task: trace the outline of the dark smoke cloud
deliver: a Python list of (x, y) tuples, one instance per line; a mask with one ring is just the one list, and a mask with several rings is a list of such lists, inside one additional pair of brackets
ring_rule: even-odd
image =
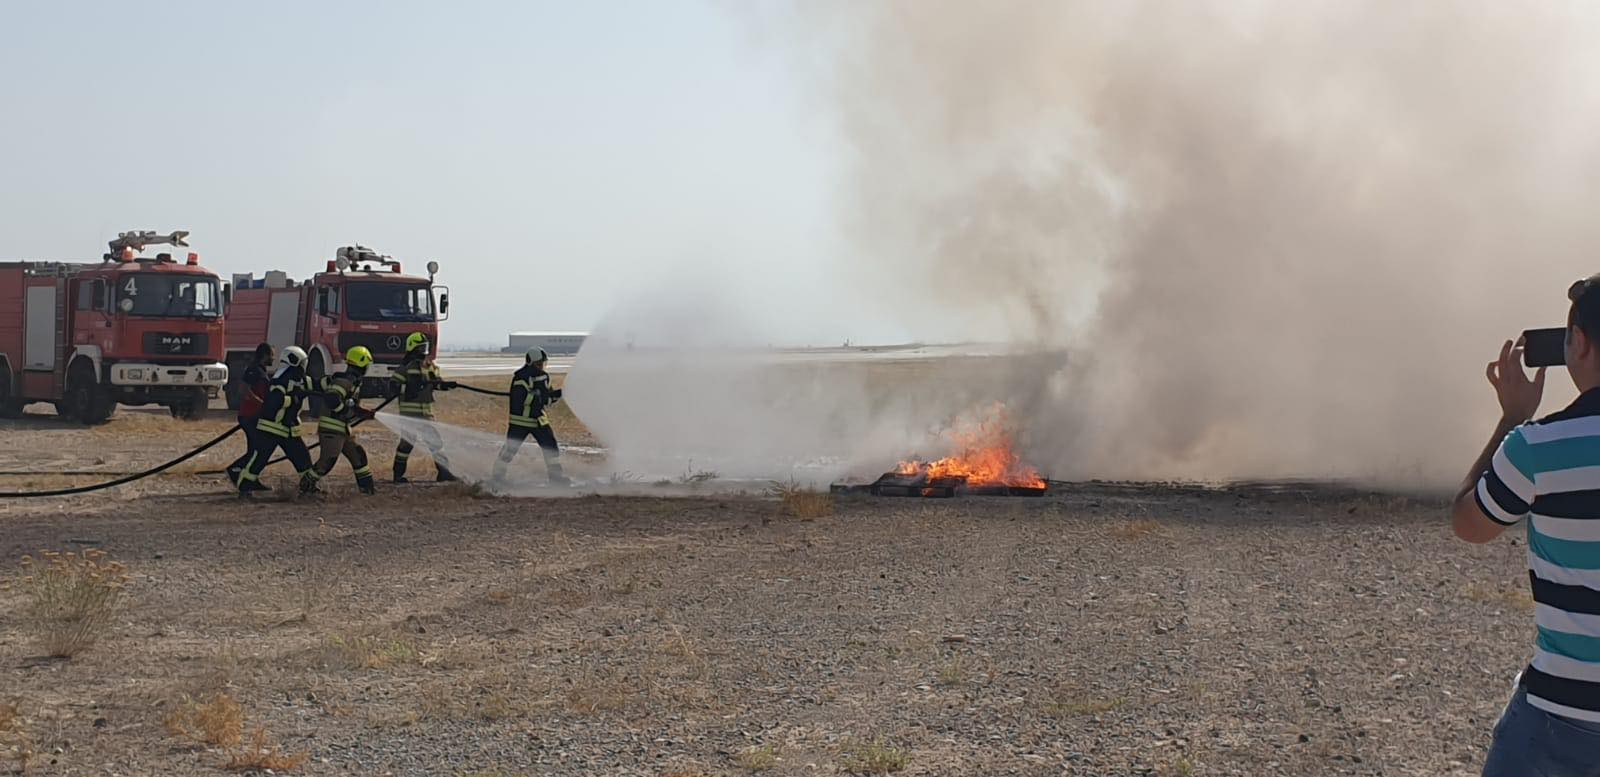
[(904, 303), (907, 316), (956, 315), (1004, 320), (1013, 341), (1072, 348), (1069, 368), (1022, 374), (1010, 387), (1033, 454), (1056, 475), (1137, 477), (1374, 476), (1436, 483), (1458, 475), (1487, 431), (1494, 407), (1480, 370), (1502, 338), (1526, 327), (1561, 322), (1565, 281), (1599, 270), (1600, 59), (1591, 45), (1600, 29), (1593, 6), (1574, 4), (1319, 2), (1273, 3), (925, 2), (803, 4), (785, 22), (802, 22), (793, 43), (808, 58), (830, 51), (822, 84), (852, 148), (852, 178), (841, 211), (862, 254), (886, 277), (920, 276), (927, 288)]

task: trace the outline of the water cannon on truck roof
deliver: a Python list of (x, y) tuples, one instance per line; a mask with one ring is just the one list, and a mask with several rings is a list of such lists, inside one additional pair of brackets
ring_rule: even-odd
[(119, 233), (99, 262), (30, 261), (0, 262), (0, 415), (16, 416), (30, 402), (52, 402), (59, 414), (91, 424), (107, 421), (117, 405), (163, 404), (176, 417), (197, 418), (228, 379), (223, 363), (223, 291), (216, 275), (199, 264), (199, 254), (190, 252), (181, 264), (168, 253), (141, 255), (151, 245), (189, 246), (187, 230), (163, 234), (146, 230)]
[[(373, 391), (401, 364), (406, 336), (419, 330), (437, 344), (438, 324), (449, 317), (449, 288), (435, 284), (438, 262), (427, 262), (427, 278), (405, 274), (401, 261), (360, 244), (339, 247), (322, 271), (299, 283), (281, 271), (268, 271), (259, 279), (250, 274), (235, 274), (228, 316), (227, 361), (234, 375), (240, 376), (258, 344), (265, 342), (277, 349), (296, 344), (309, 354), (308, 374), (315, 378), (344, 369), (344, 353), (357, 344), (369, 348), (375, 360), (367, 372), (366, 390)], [(244, 392), (235, 380), (227, 389), (230, 406), (236, 407)]]

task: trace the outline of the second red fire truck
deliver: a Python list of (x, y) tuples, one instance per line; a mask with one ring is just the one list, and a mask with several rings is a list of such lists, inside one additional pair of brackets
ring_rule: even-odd
[(237, 409), (243, 390), (238, 381), (258, 344), (265, 342), (280, 350), (287, 345), (299, 345), (309, 356), (308, 375), (316, 379), (344, 368), (343, 355), (351, 346), (364, 345), (373, 353), (374, 363), (367, 371), (365, 391), (375, 393), (403, 359), (407, 334), (424, 332), (435, 350), (438, 346), (438, 323), (448, 317), (449, 301), (448, 289), (434, 284), (438, 263), (427, 262), (427, 277), (403, 274), (401, 262), (363, 246), (340, 247), (324, 271), (298, 283), (283, 272), (273, 271), (258, 279), (250, 275), (235, 275), (228, 314), (227, 362), (235, 379), (226, 387), (229, 406)]

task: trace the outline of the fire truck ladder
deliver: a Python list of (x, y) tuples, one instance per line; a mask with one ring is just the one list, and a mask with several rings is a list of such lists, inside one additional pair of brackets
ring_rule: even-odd
[(130, 248), (137, 252), (142, 252), (147, 245), (171, 245), (186, 248), (189, 244), (186, 239), (190, 232), (186, 230), (177, 230), (163, 236), (152, 230), (134, 230), (119, 233), (118, 237), (108, 242), (110, 250), (104, 258), (109, 261), (115, 260), (124, 249)]

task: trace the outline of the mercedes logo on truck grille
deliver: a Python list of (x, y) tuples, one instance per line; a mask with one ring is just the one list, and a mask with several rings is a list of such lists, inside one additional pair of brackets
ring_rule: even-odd
[(401, 339), (396, 335), (394, 336), (390, 336), (386, 342), (387, 348), (392, 351), (397, 351), (401, 349), (402, 343)]

